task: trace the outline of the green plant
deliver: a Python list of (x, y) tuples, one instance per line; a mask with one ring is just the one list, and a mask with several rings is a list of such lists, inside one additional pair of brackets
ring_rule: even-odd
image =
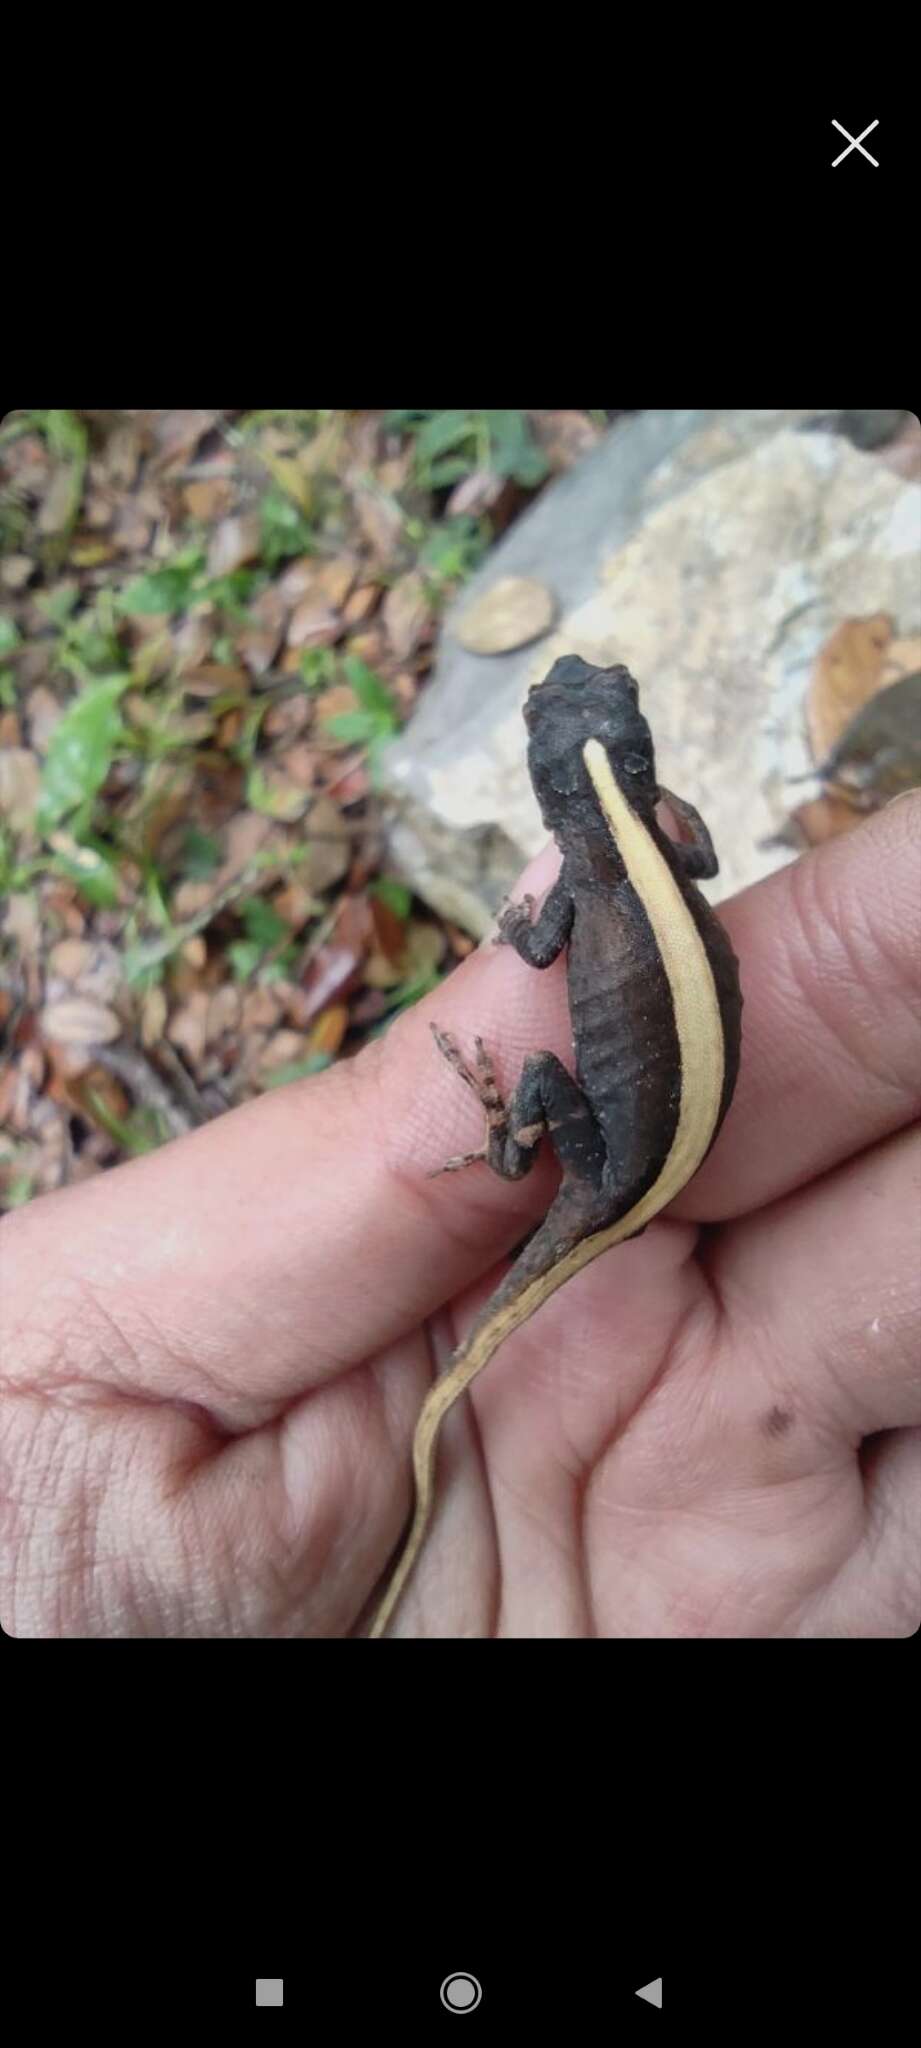
[(266, 567), (272, 571), (284, 560), (312, 552), (315, 545), (314, 529), (295, 502), (277, 486), (273, 484), (265, 494), (260, 505), (261, 541), (261, 557)]
[(384, 426), (413, 436), (417, 481), (427, 489), (443, 488), (478, 470), (488, 470), (498, 476), (508, 478), (525, 488), (533, 488), (549, 474), (548, 460), (536, 442), (526, 412), (501, 410), (475, 411), (398, 411), (387, 414)]
[(361, 708), (357, 711), (337, 714), (324, 721), (324, 730), (332, 737), (347, 743), (360, 744), (367, 748), (372, 775), (378, 771), (382, 752), (399, 730), (396, 704), (385, 683), (359, 657), (349, 656), (343, 661), (343, 670)]

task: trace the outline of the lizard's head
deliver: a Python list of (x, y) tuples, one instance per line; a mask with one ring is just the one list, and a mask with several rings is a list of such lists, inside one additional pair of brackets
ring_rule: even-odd
[(601, 742), (613, 773), (633, 808), (652, 813), (658, 800), (653, 742), (649, 726), (639, 709), (637, 684), (625, 666), (595, 667), (574, 654), (558, 658), (544, 680), (529, 691), (523, 712), (529, 735), (529, 766), (545, 825), (552, 831), (572, 813), (573, 801), (583, 798), (594, 808), (595, 796), (584, 760), (585, 743), (591, 739)]

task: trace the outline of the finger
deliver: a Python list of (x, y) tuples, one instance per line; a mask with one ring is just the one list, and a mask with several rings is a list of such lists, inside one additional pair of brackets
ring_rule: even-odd
[(912, 1428), (883, 1433), (864, 1446), (861, 1456), (864, 1506), (863, 1525), (858, 1539), (827, 1592), (805, 1616), (801, 1634), (843, 1637), (901, 1639), (915, 1636), (921, 1623), (921, 1428)]
[(921, 1107), (921, 1018), (918, 1007), (921, 960), (921, 796), (911, 795), (719, 907), (741, 963), (743, 997), (741, 1069), (736, 1095), (710, 1160), (675, 1206), (673, 1213), (712, 1220), (744, 1212), (784, 1194), (912, 1121)]
[[(429, 1024), (438, 1020), (472, 1050), (476, 1031), (499, 1047), (510, 1080), (515, 1080), (527, 1031), (521, 981), (531, 974), (507, 949), (484, 948), (427, 1004), (421, 1004), (358, 1058), (253, 1102), (157, 1152), (79, 1187), (50, 1195), (5, 1218), (0, 1233), (0, 1350), (6, 1370), (19, 1381), (87, 1372), (109, 1384), (203, 1404), (229, 1430), (270, 1419), (278, 1403), (325, 1382), (403, 1334), (515, 1244), (548, 1203), (555, 1175), (548, 1161), (515, 1188), (473, 1165), (463, 1195), (451, 1195), (465, 1175), (429, 1182), (425, 1175), (482, 1133), (483, 1114), (434, 1049)], [(527, 878), (538, 889), (555, 859), (544, 855)], [(558, 1029), (565, 1032), (565, 984), (554, 998)]]
[(921, 1187), (921, 1131), (899, 1133), (820, 1181), (723, 1233), (707, 1265), (722, 1304), (723, 1328), (720, 1349), (739, 1412), (760, 1404), (765, 1435), (782, 1439), (785, 1456), (798, 1439), (807, 1445), (849, 1438), (853, 1446), (877, 1431), (921, 1423), (919, 1332), (921, 1328), (921, 1263), (918, 1258), (918, 1222)]

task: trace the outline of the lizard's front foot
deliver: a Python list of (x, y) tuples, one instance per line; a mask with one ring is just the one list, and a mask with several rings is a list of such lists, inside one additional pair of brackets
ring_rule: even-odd
[(434, 1177), (443, 1172), (457, 1171), (464, 1165), (488, 1159), (490, 1135), (495, 1132), (505, 1132), (508, 1120), (507, 1108), (499, 1091), (490, 1057), (480, 1036), (475, 1038), (476, 1071), (468, 1065), (455, 1041), (433, 1023), (431, 1029), (438, 1049), (465, 1084), (474, 1093), (484, 1109), (487, 1125), (486, 1144), (476, 1151), (454, 1157), (427, 1177)]
[(526, 894), (520, 903), (505, 903), (498, 916), (498, 930), (494, 943), (497, 945), (510, 944), (514, 945), (518, 936), (532, 925), (536, 899)]

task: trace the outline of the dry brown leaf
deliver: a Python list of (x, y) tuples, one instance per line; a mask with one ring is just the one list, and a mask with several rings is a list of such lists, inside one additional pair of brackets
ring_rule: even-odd
[(183, 468), (190, 460), (201, 440), (221, 419), (220, 411), (192, 410), (174, 410), (146, 414), (144, 423), (149, 429), (155, 448), (149, 464), (150, 473), (154, 475), (167, 475)]
[(363, 583), (352, 592), (343, 608), (343, 623), (348, 628), (353, 628), (363, 623), (375, 609), (381, 594), (380, 586), (375, 583)]
[(185, 1054), (193, 1070), (203, 1058), (206, 1042), (207, 1020), (210, 998), (206, 991), (198, 989), (192, 991), (180, 1008), (175, 1011), (169, 1022), (166, 1035), (169, 1041)]
[(217, 745), (223, 749), (229, 750), (236, 746), (243, 726), (243, 712), (241, 706), (226, 712), (219, 721), (216, 736)]
[(122, 1026), (118, 1016), (105, 1004), (89, 997), (75, 995), (45, 1006), (40, 1015), (40, 1024), (45, 1037), (64, 1045), (87, 1047), (112, 1043), (121, 1036)]
[(604, 430), (589, 419), (586, 413), (572, 410), (534, 411), (530, 416), (536, 440), (544, 451), (554, 470), (566, 470), (592, 450), (601, 438)]
[(253, 677), (258, 677), (271, 669), (283, 636), (287, 614), (287, 606), (277, 586), (270, 586), (249, 606), (249, 624), (235, 636), (236, 652)]
[(307, 1038), (306, 1057), (324, 1054), (334, 1058), (341, 1045), (349, 1024), (349, 1012), (345, 1005), (333, 1005), (325, 1010), (316, 1020)]
[(455, 487), (447, 503), (446, 510), (447, 517), (478, 516), (490, 509), (501, 494), (504, 487), (504, 480), (489, 470), (477, 470), (461, 480)]
[(215, 884), (209, 880), (194, 880), (189, 879), (181, 882), (173, 892), (170, 907), (172, 920), (179, 925), (196, 916), (207, 906), (215, 892)]
[(316, 694), (315, 700), (317, 715), (321, 723), (333, 717), (358, 710), (358, 700), (348, 684), (339, 684)]
[(307, 1041), (303, 1034), (289, 1029), (281, 1029), (274, 1033), (262, 1049), (258, 1059), (258, 1068), (261, 1073), (267, 1073), (306, 1057)]
[(243, 997), (241, 1022), (243, 1031), (248, 1035), (255, 1032), (274, 1028), (281, 1014), (282, 1004), (279, 992), (280, 983), (270, 987), (259, 987), (249, 991)]
[(381, 664), (385, 658), (385, 643), (383, 631), (379, 626), (375, 625), (349, 637), (347, 649), (349, 655), (359, 659), (372, 668)]
[(357, 488), (353, 495), (353, 503), (362, 531), (378, 561), (385, 564), (392, 558), (400, 544), (403, 530), (403, 515), (398, 504), (390, 497), (375, 493), (366, 488)]
[(270, 706), (263, 721), (262, 730), (268, 738), (292, 738), (304, 730), (311, 720), (311, 706), (305, 695), (291, 695), (281, 698)]
[(315, 896), (300, 881), (291, 881), (272, 898), (272, 906), (294, 933), (301, 930), (317, 908)]
[(316, 557), (305, 555), (294, 559), (286, 567), (273, 588), (287, 609), (291, 610), (314, 590), (317, 571)]
[(555, 615), (555, 602), (549, 588), (533, 579), (521, 577), (505, 577), (500, 579), (466, 611), (454, 629), (455, 638), (466, 650), (481, 654), (499, 654), (522, 647), (549, 630)]
[(407, 925), (390, 907), (383, 899), (377, 896), (371, 896), (370, 904), (378, 949), (392, 966), (401, 968), (407, 951)]
[(210, 523), (229, 512), (233, 495), (232, 484), (228, 478), (219, 476), (208, 480), (191, 482), (184, 487), (182, 497), (186, 510), (191, 517), (205, 523)]
[(342, 610), (359, 572), (360, 565), (357, 556), (347, 553), (321, 563), (316, 569), (316, 589), (335, 610)]
[(364, 963), (363, 979), (368, 987), (379, 990), (385, 990), (398, 986), (404, 977), (401, 971), (380, 948), (374, 948)]
[(339, 638), (343, 630), (343, 623), (340, 614), (331, 607), (324, 597), (309, 594), (297, 606), (289, 622), (286, 639), (288, 648), (300, 649), (306, 647), (330, 646)]
[(814, 760), (820, 765), (826, 758), (852, 718), (880, 687), (887, 649), (893, 637), (893, 621), (885, 614), (879, 613), (865, 618), (848, 620), (839, 626), (822, 648), (816, 661), (807, 694), (806, 709), (807, 730)]
[(200, 666), (185, 672), (183, 678), (184, 689), (189, 695), (200, 698), (206, 698), (236, 690), (245, 695), (249, 690), (250, 680), (244, 668), (229, 664), (206, 662)]
[(301, 787), (310, 790), (315, 788), (326, 757), (322, 751), (308, 742), (299, 742), (279, 752), (278, 765), (290, 779)]
[(142, 998), (140, 1029), (141, 1042), (145, 1049), (151, 1049), (162, 1038), (167, 1018), (167, 1001), (164, 989), (158, 985), (147, 990)]
[(23, 589), (28, 582), (35, 567), (31, 557), (24, 554), (8, 554), (0, 563), (0, 578), (6, 589), (14, 592)]
[(209, 574), (214, 577), (230, 574), (259, 556), (261, 547), (261, 528), (258, 513), (228, 516), (219, 523), (212, 535), (208, 551), (207, 566)]
[(93, 945), (85, 939), (69, 938), (61, 941), (51, 948), (48, 957), (48, 968), (50, 973), (66, 982), (75, 983), (81, 974), (89, 967), (93, 954)]
[(422, 575), (418, 570), (412, 570), (399, 578), (386, 595), (382, 608), (383, 622), (392, 651), (398, 660), (404, 661), (413, 653), (431, 623), (430, 603)]
[(304, 816), (310, 801), (309, 790), (286, 774), (273, 761), (260, 762), (260, 810), (266, 813), (270, 818), (283, 823), (292, 823)]
[(25, 701), (25, 710), (32, 745), (39, 754), (46, 753), (52, 732), (62, 716), (63, 707), (49, 688), (44, 684), (38, 684), (30, 692)]
[(32, 834), (40, 787), (41, 773), (38, 758), (30, 749), (12, 745), (0, 751), (0, 817), (4, 817), (17, 834)]
[(227, 982), (217, 989), (211, 997), (208, 1008), (206, 1024), (206, 1041), (210, 1045), (224, 1035), (236, 1031), (240, 1024), (243, 1001), (241, 991), (234, 984)]
[(214, 880), (213, 888), (222, 887), (235, 878), (264, 846), (271, 833), (271, 823), (269, 819), (253, 811), (239, 812), (226, 827), (224, 847), (224, 860)]

